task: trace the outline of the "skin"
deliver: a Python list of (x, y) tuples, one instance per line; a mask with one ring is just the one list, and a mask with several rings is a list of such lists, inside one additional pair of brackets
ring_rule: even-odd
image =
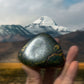
[[(73, 84), (75, 78), (77, 73), (78, 67), (78, 63), (79, 62), (75, 61), (75, 59), (78, 53), (78, 47), (74, 45), (75, 46), (70, 47), (70, 48), (67, 55), (66, 61), (64, 67), (63, 67), (61, 72), (60, 75), (59, 74), (57, 78), (54, 78), (54, 73), (55, 75), (56, 68), (46, 68), (46, 70), (43, 79), (40, 73), (40, 67), (39, 69), (37, 68), (31, 68), (27, 66), (23, 65), (22, 67), (26, 73), (27, 75), (26, 84)], [(59, 40), (57, 39), (56, 40), (59, 44)]]

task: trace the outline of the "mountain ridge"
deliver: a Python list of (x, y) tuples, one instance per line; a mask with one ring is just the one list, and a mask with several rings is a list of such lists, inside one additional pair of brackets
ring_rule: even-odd
[(24, 40), (29, 36), (33, 35), (23, 27), (20, 25), (1, 25), (0, 28), (0, 41), (2, 42), (13, 41), (17, 41)]
[(84, 36), (83, 38), (84, 34), (84, 31), (78, 31), (74, 32), (64, 35), (57, 37), (60, 39), (60, 43), (65, 54), (66, 53), (67, 54), (70, 47), (74, 45), (78, 46), (79, 50), (78, 57), (77, 55), (77, 60), (80, 62), (84, 62)]
[(66, 28), (67, 27), (59, 26), (57, 25), (56, 22), (49, 17), (47, 16), (41, 16), (41, 17), (37, 19), (37, 20), (25, 27), (27, 30), (35, 34), (44, 33), (42, 32), (47, 33), (54, 37), (65, 34), (72, 32), (70, 31)]
[(67, 34), (74, 31), (67, 30), (69, 29), (67, 27), (59, 26), (58, 26), (56, 22), (49, 17), (47, 16), (41, 16), (41, 17), (32, 23), (24, 27), (20, 25), (4, 25), (0, 26), (0, 42), (15, 41), (19, 41), (32, 38), (38, 34), (41, 33), (45, 33), (49, 34), (53, 37), (56, 37), (62, 35)]
[[(84, 36), (84, 31), (80, 32), (76, 31), (78, 32), (74, 32), (64, 35), (62, 35), (56, 38), (59, 38), (61, 47), (64, 52), (64, 54), (67, 54), (70, 47), (74, 45), (77, 45), (79, 48), (79, 52), (77, 57), (77, 61), (82, 62), (84, 62), (84, 44), (83, 46), (84, 42), (84, 39), (83, 34)], [(0, 43), (0, 62), (19, 62), (19, 60), (17, 58), (19, 50), (30, 40), (23, 40), (25, 41), (12, 42)], [(79, 38), (80, 37), (82, 38)]]

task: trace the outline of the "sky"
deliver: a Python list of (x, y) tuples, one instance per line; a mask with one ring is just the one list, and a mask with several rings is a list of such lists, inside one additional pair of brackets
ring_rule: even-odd
[(84, 0), (0, 0), (0, 25), (13, 24), (19, 24), (25, 26), (32, 23), (33, 22), (42, 16), (47, 16), (51, 17), (54, 21), (56, 21), (57, 24), (61, 26), (64, 26), (72, 28), (83, 28), (84, 26)]

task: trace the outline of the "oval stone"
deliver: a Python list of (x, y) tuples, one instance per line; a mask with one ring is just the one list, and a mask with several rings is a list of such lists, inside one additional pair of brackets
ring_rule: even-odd
[(65, 57), (62, 50), (60, 46), (53, 37), (52, 37), (48, 34), (42, 33), (40, 34), (39, 34), (28, 42), (19, 52), (18, 57), (21, 62), (26, 65), (33, 67), (59, 67), (63, 66), (65, 61)]

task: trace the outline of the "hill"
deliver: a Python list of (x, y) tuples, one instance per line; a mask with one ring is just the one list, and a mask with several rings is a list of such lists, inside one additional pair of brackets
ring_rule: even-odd
[[(68, 34), (57, 37), (60, 39), (60, 43), (63, 50), (66, 55), (68, 51), (68, 49), (71, 47), (69, 46), (76, 45), (79, 47), (79, 53), (77, 59), (77, 60), (81, 62), (84, 62), (84, 36), (83, 38), (84, 34), (84, 31), (79, 31), (75, 32)], [(7, 42), (1, 43), (0, 41), (0, 62), (19, 62), (18, 59), (17, 54), (18, 56), (18, 51), (29, 41), (27, 40), (23, 41), (11, 42)]]
[(77, 45), (79, 48), (79, 53), (77, 59), (79, 61), (84, 62), (84, 31), (77, 31), (75, 32), (74, 32), (64, 35), (57, 37), (60, 39), (61, 45), (65, 53), (67, 53), (67, 52), (70, 47), (70, 46), (75, 45)]

